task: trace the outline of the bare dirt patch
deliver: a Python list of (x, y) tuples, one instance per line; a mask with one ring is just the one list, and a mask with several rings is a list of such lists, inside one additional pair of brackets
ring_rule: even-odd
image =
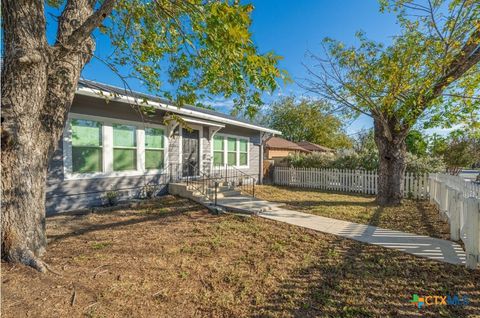
[(445, 239), (450, 239), (449, 227), (448, 222), (442, 220), (436, 208), (427, 201), (406, 200), (399, 206), (382, 207), (374, 203), (376, 197), (323, 191), (312, 189), (272, 186), (265, 185), (256, 187), (256, 196), (266, 200), (285, 203), (286, 208), (299, 211), (342, 220), (382, 227), (388, 229), (401, 231)]
[[(230, 215), (216, 216), (209, 214), (201, 207), (189, 201), (172, 197), (166, 197), (146, 207), (78, 216), (64, 215), (47, 218), (47, 231), (51, 241), (45, 259), (61, 276), (52, 273), (42, 274), (23, 266), (2, 263), (2, 317), (352, 317), (474, 317), (480, 313), (480, 272), (411, 256), (398, 252), (259, 218), (243, 218)], [(444, 295), (451, 292), (469, 296), (471, 303), (467, 306), (432, 306), (419, 310), (409, 303), (413, 293), (421, 295)]]

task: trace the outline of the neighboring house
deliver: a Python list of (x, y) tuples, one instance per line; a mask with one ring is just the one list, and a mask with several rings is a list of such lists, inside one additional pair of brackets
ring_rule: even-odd
[[(47, 182), (46, 202), (48, 214), (100, 205), (104, 203), (106, 191), (115, 190), (124, 198), (137, 196), (147, 183), (158, 184), (160, 193), (166, 193), (168, 183), (173, 173), (181, 177), (204, 174), (229, 166), (251, 176), (261, 183), (263, 150), (261, 142), (266, 137), (280, 132), (253, 124), (216, 111), (186, 105), (179, 108), (168, 101), (154, 96), (132, 92), (127, 94), (124, 89), (89, 81), (81, 80), (70, 111), (65, 129), (57, 150), (50, 161)], [(147, 116), (138, 111), (139, 105), (146, 101), (154, 110), (153, 115)]]
[(265, 159), (273, 160), (286, 158), (289, 154), (306, 153), (310, 153), (310, 151), (302, 147), (295, 143), (282, 138), (276, 136), (272, 136), (265, 141)]
[(332, 154), (335, 152), (333, 149), (326, 147), (313, 143), (306, 141), (303, 141), (296, 143), (303, 148), (310, 151), (311, 152), (317, 152), (321, 153)]

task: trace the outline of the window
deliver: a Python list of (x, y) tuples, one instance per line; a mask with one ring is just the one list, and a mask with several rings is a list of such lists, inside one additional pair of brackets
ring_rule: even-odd
[(224, 137), (222, 136), (214, 136), (214, 147), (213, 158), (214, 166), (224, 165)]
[(72, 171), (78, 173), (100, 172), (103, 170), (102, 159), (102, 124), (96, 121), (77, 119), (71, 120), (71, 127), (72, 165)]
[(240, 167), (248, 166), (248, 139), (244, 138), (238, 138), (230, 136), (216, 135), (214, 136), (213, 151), (213, 166), (222, 166), (226, 164), (229, 166), (233, 166)]
[(248, 164), (248, 141), (245, 139), (240, 139), (239, 142), (239, 165), (242, 166), (247, 166)]
[(136, 127), (134, 126), (119, 124), (113, 124), (113, 170), (116, 171), (137, 170), (137, 159), (136, 136)]
[(164, 132), (162, 129), (154, 128), (145, 128), (145, 170), (162, 169), (164, 166)]
[(228, 137), (227, 140), (227, 147), (228, 151), (227, 158), (227, 164), (230, 166), (236, 166), (237, 164), (237, 139), (235, 138)]
[(73, 114), (69, 119), (63, 136), (64, 166), (65, 179), (72, 179), (99, 178), (142, 175), (146, 173), (151, 175), (159, 173), (165, 166), (168, 155), (168, 139), (165, 135), (165, 127), (154, 124), (148, 124), (146, 128), (136, 126), (141, 123), (109, 118), (79, 114)]

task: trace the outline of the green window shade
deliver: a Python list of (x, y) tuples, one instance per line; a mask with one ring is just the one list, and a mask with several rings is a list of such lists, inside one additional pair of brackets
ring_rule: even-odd
[(115, 171), (136, 170), (136, 149), (124, 149), (114, 148), (113, 153), (113, 170)]
[(156, 150), (146, 149), (145, 152), (145, 169), (162, 169), (164, 165), (164, 151), (162, 150)]
[(214, 151), (223, 151), (224, 147), (224, 138), (221, 136), (215, 136), (214, 139)]
[(148, 149), (152, 148), (157, 149), (164, 149), (164, 133), (162, 129), (152, 128), (145, 128), (145, 148)]
[(232, 166), (236, 166), (237, 164), (237, 140), (234, 138), (228, 138), (227, 141), (227, 147), (228, 151), (227, 158), (227, 164)]
[(228, 152), (228, 165), (232, 165), (233, 166), (237, 165), (236, 162), (236, 152)]
[(231, 151), (236, 151), (237, 149), (236, 143), (236, 139), (234, 138), (228, 138), (227, 141), (228, 145), (228, 149), (229, 153)]
[(247, 153), (240, 153), (240, 165), (242, 166), (246, 166), (247, 164)]
[(86, 120), (75, 119), (71, 120), (72, 138), (72, 146), (102, 146), (102, 124), (98, 122), (94, 121)]
[(72, 171), (77, 173), (102, 172), (102, 147), (94, 148), (96, 147), (84, 147), (72, 146)]
[(218, 152), (219, 151), (214, 151), (214, 159), (213, 157), (214, 166), (224, 165), (224, 153), (222, 151)]
[(162, 129), (154, 128), (145, 128), (145, 169), (149, 170), (156, 169), (162, 169), (164, 166), (164, 132)]
[(248, 141), (243, 139), (240, 139), (239, 144), (240, 142), (240, 152), (246, 152), (244, 153), (248, 152)]
[(239, 153), (240, 166), (244, 166), (248, 165), (248, 161), (247, 163), (248, 157), (248, 141), (244, 139), (240, 139), (239, 144), (240, 144), (239, 149), (240, 155)]
[(118, 124), (114, 124), (113, 127), (113, 169), (114, 171), (137, 170), (137, 161), (136, 138), (136, 130), (135, 126), (126, 125)]
[(76, 173), (80, 173), (101, 172), (103, 167), (102, 163), (103, 159), (102, 154), (102, 124), (95, 121), (76, 119), (71, 120), (72, 144), (72, 171)]
[(136, 147), (136, 130), (135, 126), (124, 125), (118, 124), (114, 124), (113, 127), (113, 143), (114, 147)]

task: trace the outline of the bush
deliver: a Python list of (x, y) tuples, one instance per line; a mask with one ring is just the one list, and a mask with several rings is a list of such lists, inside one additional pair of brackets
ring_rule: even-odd
[[(354, 153), (341, 154), (333, 156), (320, 153), (300, 154), (291, 155), (285, 159), (289, 166), (297, 168), (314, 168), (337, 169), (364, 170), (377, 170), (379, 165), (378, 153), (374, 152), (352, 152)], [(419, 173), (425, 173), (436, 172), (445, 170), (445, 165), (443, 161), (440, 157), (420, 157), (407, 152), (406, 164), (407, 163), (406, 171), (410, 172)]]
[(299, 154), (289, 155), (286, 159), (288, 166), (299, 168), (330, 168), (331, 164), (335, 157), (330, 155), (326, 155), (321, 153), (313, 153), (309, 154)]
[(407, 171), (415, 173), (432, 173), (434, 172), (445, 171), (446, 168), (443, 160), (441, 157), (433, 156), (418, 156), (407, 152), (407, 159), (406, 157), (407, 167)]
[(115, 186), (110, 189), (112, 190), (107, 191), (105, 195), (105, 198), (107, 202), (107, 205), (111, 206), (115, 206), (118, 202), (119, 193)]

